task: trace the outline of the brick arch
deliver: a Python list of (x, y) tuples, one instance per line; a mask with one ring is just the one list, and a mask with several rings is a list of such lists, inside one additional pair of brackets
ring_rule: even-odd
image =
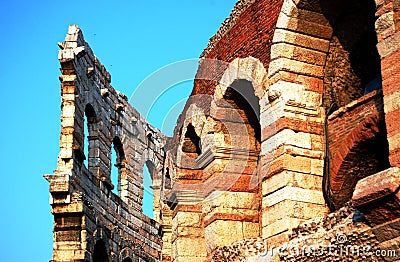
[[(178, 152), (176, 161), (177, 165), (181, 168), (198, 169), (198, 165), (195, 161), (196, 156), (190, 156), (183, 151), (183, 147), (185, 143), (185, 137), (189, 126), (192, 126), (194, 130), (192, 130), (198, 138), (199, 136), (198, 147), (199, 153), (204, 151), (202, 144), (202, 138), (208, 134), (204, 133), (205, 129), (205, 125), (207, 121), (204, 110), (195, 104), (191, 104), (185, 113), (185, 119), (180, 130)], [(197, 97), (201, 98), (201, 95), (194, 97), (197, 98)]]
[(345, 137), (340, 143), (339, 147), (334, 150), (331, 154), (330, 187), (330, 192), (332, 195), (334, 207), (337, 208), (342, 206), (351, 199), (354, 190), (357, 182), (361, 179), (378, 172), (388, 167), (388, 163), (384, 144), (387, 143), (386, 138), (386, 132), (384, 126), (384, 121), (376, 114), (370, 114), (363, 118), (362, 122), (358, 123)]
[[(154, 151), (148, 148), (144, 149), (142, 154), (143, 158), (142, 159), (142, 165), (144, 165), (149, 162), (151, 162), (154, 167), (154, 173), (157, 174), (161, 173), (163, 169), (163, 166), (159, 159)], [(156, 179), (159, 177), (152, 177), (152, 179)]]
[(110, 248), (107, 235), (106, 236), (106, 232), (102, 227), (98, 227), (93, 233), (93, 245), (91, 249), (92, 254), (92, 258), (94, 259), (93, 257), (95, 250), (96, 244), (101, 244), (99, 247), (105, 250), (101, 250), (102, 253), (103, 251), (108, 258), (110, 253)]

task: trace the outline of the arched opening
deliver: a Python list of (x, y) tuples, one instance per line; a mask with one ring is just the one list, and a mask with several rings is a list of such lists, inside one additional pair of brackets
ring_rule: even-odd
[(143, 199), (142, 201), (143, 213), (149, 217), (152, 218), (154, 217), (154, 191), (152, 187), (153, 181), (153, 176), (155, 171), (155, 167), (153, 163), (150, 161), (146, 161), (143, 167)]
[(349, 103), (374, 90), (382, 89), (382, 84), (380, 58), (376, 47), (377, 43), (377, 36), (375, 30), (375, 17), (376, 5), (374, 0), (342, 0), (338, 1), (320, 0), (322, 12), (328, 20), (333, 30), (333, 35), (330, 41), (329, 49), (324, 70), (324, 89), (323, 104), (327, 111), (333, 104), (335, 109), (341, 107)]
[(97, 119), (95, 111), (92, 105), (87, 104), (85, 108), (85, 112), (84, 113), (85, 117), (83, 129), (84, 129), (84, 136), (87, 140), (87, 146), (84, 146), (84, 152), (85, 158), (84, 163), (88, 170), (95, 174), (95, 168), (97, 165), (96, 153), (99, 149), (98, 148), (98, 132)]
[(350, 201), (357, 183), (361, 179), (377, 173), (390, 167), (387, 148), (388, 148), (385, 134), (377, 134), (376, 136), (368, 140), (362, 142), (354, 146), (348, 153), (344, 159), (336, 177), (342, 177), (342, 185), (339, 190), (333, 192), (334, 194), (333, 198), (336, 210), (341, 207), (347, 202)]
[(257, 154), (260, 152), (261, 136), (261, 130), (259, 118), (260, 118), (260, 110), (259, 99), (254, 93), (254, 89), (252, 83), (246, 80), (235, 80), (230, 87), (228, 87), (224, 95), (224, 99), (234, 108), (241, 117), (243, 122), (246, 126), (247, 132), (247, 136), (255, 138), (248, 141), (252, 141), (251, 142), (249, 150), (256, 152)]
[(188, 156), (194, 158), (200, 155), (201, 153), (200, 141), (200, 137), (196, 134), (194, 126), (190, 123), (189, 123), (186, 130), (184, 141), (182, 147), (182, 151)]
[(98, 240), (95, 245), (94, 247), (93, 256), (93, 262), (108, 262), (108, 257), (107, 250), (105, 244), (102, 240)]
[(171, 189), (172, 187), (172, 183), (169, 169), (167, 166), (165, 176), (164, 188), (167, 189)]
[[(330, 178), (328, 197), (330, 193), (331, 209), (335, 210), (341, 207), (351, 199), (355, 188), (358, 181), (364, 178), (384, 170), (390, 167), (389, 158), (388, 159), (389, 152), (385, 125), (382, 115), (379, 119), (377, 116), (367, 116), (351, 130), (351, 126), (344, 126), (350, 131), (347, 133), (341, 133), (342, 140), (334, 141), (341, 138), (332, 139), (330, 151)], [(372, 112), (371, 107), (365, 106), (364, 111), (361, 111), (362, 115), (367, 115), (366, 111)], [(332, 128), (338, 126), (343, 127), (342, 121), (337, 121), (332, 124)], [(330, 131), (334, 135), (334, 128)]]
[(118, 194), (120, 181), (120, 178), (123, 172), (125, 172), (125, 156), (122, 143), (118, 137), (113, 138), (113, 145), (111, 157), (111, 171), (110, 178), (112, 185), (111, 184), (112, 191), (113, 193)]

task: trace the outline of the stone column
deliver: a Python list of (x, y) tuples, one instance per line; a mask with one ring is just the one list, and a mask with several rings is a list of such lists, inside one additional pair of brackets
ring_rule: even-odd
[(332, 34), (332, 30), (326, 18), (320, 13), (300, 9), (291, 1), (285, 1), (278, 20), (271, 48), (271, 60), (268, 73), (268, 78), (265, 82), (267, 89), (266, 93), (260, 102), (261, 106), (261, 126), (262, 132), (261, 173), (264, 177), (262, 184), (262, 237), (275, 246), (287, 241), (290, 230), (303, 221), (312, 218), (323, 216), (328, 211), (323, 197), (322, 188), (324, 148), (323, 126), (325, 115), (322, 105), (323, 81), (323, 70), (329, 46), (329, 40)]
[(172, 262), (201, 262), (205, 261), (207, 256), (202, 217), (202, 207), (200, 203), (201, 199), (198, 198), (195, 191), (189, 192), (178, 191), (174, 193), (170, 200), (172, 204), (173, 213), (172, 218)]
[(384, 106), (386, 125), (388, 136), (387, 135), (389, 146), (389, 159), (392, 166), (400, 167), (400, 101), (400, 43), (400, 3), (397, 1), (390, 1), (376, 0), (377, 6), (376, 16), (378, 17), (375, 24), (378, 39), (378, 43), (377, 47), (381, 58), (381, 69), (383, 84), (384, 102)]

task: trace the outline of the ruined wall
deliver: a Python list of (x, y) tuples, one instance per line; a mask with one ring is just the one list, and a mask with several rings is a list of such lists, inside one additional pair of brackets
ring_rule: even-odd
[[(142, 213), (143, 187), (143, 166), (148, 165), (153, 181), (154, 191), (157, 196), (161, 184), (165, 154), (164, 147), (166, 140), (165, 136), (152, 126), (133, 108), (129, 104), (126, 96), (117, 91), (109, 84), (112, 78), (84, 40), (81, 30), (75, 25), (71, 25), (64, 42), (60, 43), (59, 59), (61, 66), (61, 124), (60, 147), (57, 169), (50, 175), (46, 175), (46, 179), (50, 182), (51, 204), (54, 217), (54, 249), (52, 261), (120, 261), (129, 258), (133, 261), (158, 261), (161, 256), (161, 235), (160, 212), (159, 200), (155, 202), (155, 220), (148, 218)], [(118, 169), (118, 181), (111, 181), (111, 167), (113, 163)], [(111, 151), (115, 149), (117, 159), (111, 159)], [(114, 187), (118, 187), (118, 196), (111, 191)], [(88, 133), (85, 138), (85, 125), (87, 125)]]
[[(354, 0), (324, 1), (300, 0), (265, 1), (241, 0), (202, 54), (193, 90), (178, 121), (173, 138), (168, 139), (154, 128), (127, 103), (127, 97), (111, 88), (109, 74), (94, 55), (77, 27), (71, 26), (65, 42), (60, 43), (62, 118), (58, 166), (53, 175), (45, 175), (50, 182), (51, 204), (55, 220), (53, 261), (73, 260), (86, 261), (121, 261), (127, 258), (148, 261), (241, 261), (245, 260), (288, 261), (342, 260), (347, 261), (394, 261), (399, 259), (400, 176), (399, 165), (399, 97), (397, 61), (399, 57), (399, 7), (396, 1), (385, 0), (369, 1)], [(155, 221), (142, 215), (143, 184), (143, 165), (149, 167), (153, 180)], [(112, 147), (117, 152), (118, 182), (110, 180)], [(357, 247), (369, 247), (367, 255), (353, 250)], [(362, 95), (380, 87), (380, 74), (384, 90)], [(391, 252), (387, 258), (377, 254), (382, 250)], [(88, 128), (88, 144), (84, 136), (85, 124)], [(118, 183), (119, 196), (111, 191)], [(300, 251), (293, 254), (289, 246)], [(375, 48), (377, 42), (380, 62)]]

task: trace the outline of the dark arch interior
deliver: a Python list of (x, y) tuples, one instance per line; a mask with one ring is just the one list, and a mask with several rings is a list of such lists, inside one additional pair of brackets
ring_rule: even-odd
[(88, 121), (88, 123), (95, 123), (96, 121), (96, 114), (94, 109), (92, 105), (91, 104), (87, 104), (85, 108), (85, 116), (87, 117)]
[(200, 142), (200, 138), (196, 133), (193, 125), (191, 124), (192, 123), (188, 124), (187, 129), (185, 135), (184, 142), (182, 147), (182, 151), (191, 157), (196, 157), (201, 154)]
[(118, 187), (114, 185), (118, 185), (121, 172), (124, 172), (124, 168), (125, 156), (122, 143), (118, 137), (114, 137), (112, 144), (113, 146), (111, 158), (111, 172), (110, 176), (111, 184), (106, 186), (108, 186), (111, 190), (112, 189), (115, 194), (118, 194)]
[(224, 98), (231, 106), (237, 110), (246, 125), (249, 135), (254, 136), (256, 140), (255, 150), (259, 150), (260, 145), (261, 141), (261, 130), (259, 118), (260, 118), (260, 110), (259, 99), (254, 93), (254, 89), (252, 83), (246, 80), (237, 80), (229, 87), (228, 87), (225, 93)]
[(92, 150), (95, 146), (97, 138), (97, 120), (95, 110), (91, 104), (86, 104), (84, 113), (83, 130), (84, 137), (83, 141), (84, 145), (83, 152), (82, 156), (78, 155), (87, 168), (94, 173), (93, 169), (95, 165), (95, 160), (94, 162), (95, 155)]
[(172, 183), (170, 173), (168, 166), (166, 169), (165, 178), (165, 189), (171, 189), (172, 187)]
[(94, 247), (93, 256), (93, 262), (108, 262), (108, 258), (107, 251), (106, 247), (103, 241), (102, 240), (98, 240), (95, 245)]
[(118, 165), (120, 164), (125, 160), (125, 156), (122, 143), (118, 137), (115, 137), (113, 140), (113, 147), (115, 151), (117, 156), (116, 163)]
[(333, 30), (333, 36), (331, 40), (325, 67), (324, 86), (325, 90), (323, 100), (325, 109), (329, 109), (334, 104), (335, 108), (343, 106), (371, 91), (382, 89), (380, 58), (376, 47), (377, 41), (377, 36), (375, 30), (375, 17), (376, 5), (374, 0), (340, 0), (336, 1), (322, 0), (320, 1), (322, 12), (328, 20)]

